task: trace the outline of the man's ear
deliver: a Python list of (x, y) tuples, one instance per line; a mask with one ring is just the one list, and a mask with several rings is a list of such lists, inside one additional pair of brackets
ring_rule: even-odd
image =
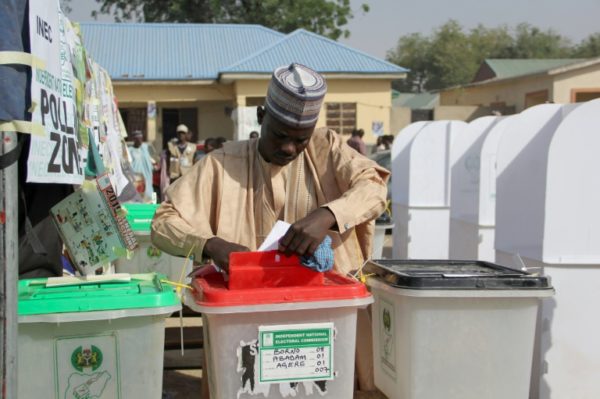
[(265, 109), (261, 106), (258, 106), (257, 109), (257, 120), (259, 125), (262, 125), (265, 113)]

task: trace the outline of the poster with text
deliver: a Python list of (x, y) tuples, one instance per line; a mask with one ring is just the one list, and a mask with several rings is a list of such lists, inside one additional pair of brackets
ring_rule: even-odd
[(31, 53), (45, 62), (44, 68), (32, 67), (31, 97), (32, 101), (32, 121), (45, 127), (46, 137), (32, 136), (27, 168), (27, 182), (81, 184), (84, 178), (79, 154), (77, 113), (71, 56), (65, 33), (65, 19), (60, 10), (58, 0), (29, 0), (29, 11)]
[(257, 106), (247, 107), (242, 107), (240, 106), (233, 110), (232, 117), (234, 124), (235, 134), (236, 132), (235, 140), (248, 140), (250, 132), (254, 131), (261, 132), (261, 126), (258, 122), (257, 117)]

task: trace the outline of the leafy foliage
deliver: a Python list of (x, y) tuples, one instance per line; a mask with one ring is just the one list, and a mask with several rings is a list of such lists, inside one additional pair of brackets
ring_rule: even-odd
[[(113, 15), (116, 21), (158, 22), (259, 24), (284, 33), (288, 33), (300, 28), (337, 40), (340, 37), (348, 37), (351, 33), (344, 27), (354, 15), (349, 0), (172, 0), (168, 1), (160, 0), (95, 0), (101, 4), (100, 13)], [(360, 8), (363, 13), (369, 12), (369, 5), (362, 4)]]
[(418, 34), (411, 34), (400, 37), (397, 46), (387, 53), (387, 60), (410, 69), (406, 81), (394, 83), (394, 88), (401, 91), (419, 92), (444, 88), (468, 83), (472, 80), (480, 65), (487, 58), (510, 58), (514, 59), (533, 58), (586, 58), (600, 56), (600, 33), (593, 34), (576, 46), (572, 46), (569, 40), (551, 29), (544, 31), (525, 23), (520, 24), (512, 31), (506, 26), (487, 28), (481, 25), (467, 32), (457, 21), (450, 20), (438, 28), (429, 37)]
[(450, 21), (438, 29), (431, 44), (429, 56), (430, 61), (427, 66), (430, 71), (430, 78), (425, 84), (430, 87), (445, 87), (454, 85), (458, 82), (467, 81), (473, 76), (476, 66), (472, 63), (473, 55), (473, 50), (469, 42), (469, 38), (463, 31), (461, 26), (455, 21)]
[(511, 49), (512, 51), (511, 58), (568, 58), (570, 54), (570, 42), (559, 34), (552, 30), (549, 30), (544, 32), (537, 28), (525, 23), (517, 25), (514, 43)]
[(394, 88), (402, 92), (420, 92), (425, 91), (425, 83), (429, 81), (430, 71), (428, 67), (431, 42), (428, 38), (424, 37), (419, 33), (414, 33), (400, 38), (396, 50), (392, 50), (388, 51), (386, 58), (390, 61), (402, 66), (410, 68), (405, 80), (394, 82)]
[(585, 39), (573, 49), (573, 56), (577, 58), (587, 58), (596, 57), (600, 56), (600, 32), (598, 32), (589, 36)]

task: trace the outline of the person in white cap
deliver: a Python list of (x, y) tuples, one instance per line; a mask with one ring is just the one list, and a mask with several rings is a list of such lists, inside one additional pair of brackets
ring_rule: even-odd
[[(222, 148), (207, 155), (167, 191), (169, 200), (161, 204), (152, 223), (152, 241), (156, 246), (173, 255), (186, 256), (190, 251), (198, 262), (208, 258), (227, 271), (230, 252), (256, 250), (278, 219), (292, 224), (280, 242), (280, 251), (301, 255), (311, 255), (328, 234), (333, 240), (335, 271), (346, 274), (361, 267), (370, 254), (374, 220), (385, 208), (389, 172), (350, 148), (335, 131), (316, 126), (327, 87), (323, 77), (308, 67), (296, 63), (274, 70), (264, 107), (258, 107), (257, 115), (261, 128), (260, 139), (225, 143)], [(357, 353), (358, 374), (364, 388), (372, 388), (371, 352)]]
[(177, 126), (176, 130), (178, 138), (178, 142), (169, 142), (168, 145), (169, 160), (168, 165), (169, 177), (172, 183), (176, 180), (190, 171), (194, 163), (194, 158), (196, 151), (196, 145), (192, 143), (188, 142), (189, 129), (184, 123)]

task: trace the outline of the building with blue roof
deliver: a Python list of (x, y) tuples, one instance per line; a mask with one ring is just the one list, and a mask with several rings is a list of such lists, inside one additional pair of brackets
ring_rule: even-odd
[(319, 35), (300, 29), (286, 35), (258, 25), (145, 23), (81, 23), (81, 29), (85, 46), (90, 56), (107, 70), (113, 81), (114, 90), (128, 131), (140, 130), (160, 148), (175, 135), (175, 127), (180, 123), (185, 123), (193, 133), (194, 141), (219, 136), (231, 139), (245, 139), (250, 131), (259, 129), (256, 120), (256, 107), (263, 104), (271, 74), (276, 67), (296, 62), (307, 65), (323, 74), (328, 82), (328, 91), (317, 126), (328, 126), (345, 135), (355, 128), (364, 128), (366, 141), (375, 142), (375, 136), (371, 133), (373, 124), (383, 123), (385, 133), (390, 133), (391, 81), (405, 77), (406, 69)]

